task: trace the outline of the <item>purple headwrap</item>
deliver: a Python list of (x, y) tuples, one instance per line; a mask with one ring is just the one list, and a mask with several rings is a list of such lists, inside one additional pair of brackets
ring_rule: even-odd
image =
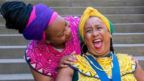
[[(50, 22), (52, 14), (53, 14), (54, 10), (53, 10), (46, 5), (42, 4), (38, 4), (34, 6), (33, 7), (33, 11), (32, 9), (31, 15), (29, 19), (29, 23), (28, 21), (27, 26), (24, 31), (23, 34), (24, 37), (29, 40), (42, 40), (44, 31), (48, 26), (49, 21)], [(31, 19), (32, 16), (32, 21)]]

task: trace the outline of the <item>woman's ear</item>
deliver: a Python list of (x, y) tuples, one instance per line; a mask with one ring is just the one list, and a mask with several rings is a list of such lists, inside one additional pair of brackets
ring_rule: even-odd
[(112, 38), (112, 35), (110, 31), (108, 31), (109, 33), (110, 38)]

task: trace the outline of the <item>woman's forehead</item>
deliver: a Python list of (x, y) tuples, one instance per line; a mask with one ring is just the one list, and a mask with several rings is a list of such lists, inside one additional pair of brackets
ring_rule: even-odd
[(55, 23), (52, 23), (49, 27), (49, 31), (56, 32), (57, 32), (62, 29), (65, 25), (65, 21), (64, 18), (63, 18), (59, 16), (58, 16), (54, 22)]
[(97, 25), (104, 24), (100, 18), (96, 17), (91, 17), (87, 20), (86, 24), (87, 26), (92, 25)]

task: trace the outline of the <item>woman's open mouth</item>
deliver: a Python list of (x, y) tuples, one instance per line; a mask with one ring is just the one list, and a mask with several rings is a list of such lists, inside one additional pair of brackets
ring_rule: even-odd
[(96, 49), (100, 49), (102, 46), (102, 40), (100, 39), (95, 40), (93, 42), (94, 46)]

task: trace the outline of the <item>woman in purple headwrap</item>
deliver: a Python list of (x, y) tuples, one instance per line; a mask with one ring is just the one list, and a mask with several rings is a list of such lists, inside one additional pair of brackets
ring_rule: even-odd
[(19, 33), (23, 34), (23, 35), (27, 40), (31, 40), (27, 47), (25, 55), (25, 58), (31, 69), (33, 75), (36, 81), (53, 81), (55, 78), (57, 74), (58, 65), (60, 61), (60, 59), (64, 56), (69, 55), (74, 51), (78, 54), (80, 54), (80, 42), (78, 38), (78, 28), (79, 18), (77, 17), (73, 17), (71, 16), (63, 18), (55, 11), (47, 6), (43, 4), (38, 4), (34, 5), (34, 6), (30, 4), (26, 5), (25, 3), (17, 1), (11, 1), (13, 2), (8, 2), (4, 3), (1, 7), (1, 13), (4, 18), (6, 21), (6, 27), (10, 29), (15, 29), (19, 31)]

